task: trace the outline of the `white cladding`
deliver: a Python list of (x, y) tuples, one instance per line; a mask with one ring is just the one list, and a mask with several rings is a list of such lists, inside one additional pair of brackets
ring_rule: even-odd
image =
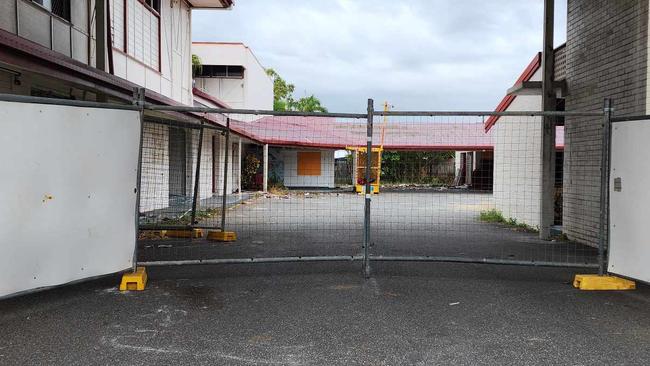
[(0, 154), (6, 158), (0, 160), (0, 170), (4, 173), (0, 183), (0, 259), (0, 297), (48, 286), (53, 286), (128, 269), (132, 266), (136, 233), (135, 210), (140, 123), (139, 112), (19, 103), (0, 102), (0, 118), (3, 128), (0, 138)]
[(244, 78), (196, 78), (196, 87), (228, 104), (231, 108), (273, 110), (273, 83), (266, 73), (265, 69), (247, 46), (239, 43), (224, 43), (194, 42), (192, 46), (192, 52), (200, 58), (203, 65), (213, 65), (244, 66)]
[[(492, 129), (494, 145), (494, 174), (493, 191), (495, 206), (503, 215), (507, 219), (513, 218), (520, 222), (536, 228), (539, 224), (541, 188), (541, 142), (542, 124), (541, 117), (518, 117), (506, 116), (500, 117)], [(541, 96), (518, 95), (506, 111), (541, 111)], [(541, 81), (541, 68), (532, 76), (531, 81)]]
[(288, 149), (282, 151), (282, 156), (284, 164), (284, 185), (287, 187), (310, 187), (335, 188), (335, 173), (334, 175), (335, 165), (334, 150), (320, 150), (321, 158), (321, 174), (317, 176), (310, 176), (298, 175), (298, 160), (297, 156), (299, 151), (319, 151), (317, 150), (298, 150)]

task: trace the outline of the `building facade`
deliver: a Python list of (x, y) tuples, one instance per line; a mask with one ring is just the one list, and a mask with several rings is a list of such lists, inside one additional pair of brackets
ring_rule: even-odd
[[(647, 114), (648, 110), (648, 9), (648, 0), (568, 0), (566, 59), (567, 96), (565, 101), (567, 110), (595, 111), (603, 109), (604, 98), (612, 98), (615, 116)], [(565, 129), (563, 229), (570, 239), (593, 245), (597, 244), (599, 231), (602, 122), (598, 117), (566, 117)]]
[[(230, 0), (5, 0), (0, 15), (0, 93), (125, 104), (133, 103), (136, 88), (146, 88), (144, 97), (147, 103), (175, 106), (193, 106), (191, 63), (191, 13), (195, 8), (224, 9), (233, 6)], [(155, 112), (146, 111), (145, 122), (170, 121), (166, 124), (145, 123), (143, 137), (143, 165), (141, 183), (141, 212), (167, 208), (176, 200), (182, 201), (193, 194), (194, 174), (192, 167), (197, 157), (197, 133), (172, 126), (176, 122), (199, 124), (206, 119), (193, 113)], [(200, 191), (202, 199), (220, 192), (214, 190), (215, 183)], [(215, 119), (207, 121), (217, 126), (222, 122)], [(223, 155), (208, 154), (222, 160)]]
[(195, 78), (195, 87), (221, 100), (232, 108), (244, 109), (273, 110), (273, 82), (264, 68), (249, 47), (241, 43), (207, 42), (192, 42), (192, 53), (198, 56), (201, 61), (202, 65)]

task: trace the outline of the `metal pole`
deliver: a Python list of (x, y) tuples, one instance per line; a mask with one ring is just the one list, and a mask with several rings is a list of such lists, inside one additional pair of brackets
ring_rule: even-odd
[[(541, 163), (541, 192), (539, 200), (540, 207), (539, 230), (540, 239), (547, 240), (551, 238), (551, 228), (554, 222), (555, 193), (556, 119), (551, 116), (545, 116), (542, 120)], [(555, 89), (553, 84), (554, 64), (554, 0), (544, 0), (543, 48), (542, 53), (542, 111), (556, 111), (556, 98)]]
[(222, 202), (221, 228), (221, 232), (225, 232), (226, 211), (227, 199), (227, 189), (229, 160), (229, 156), (231, 152), (230, 145), (230, 118), (228, 117), (226, 121), (227, 130), (225, 136), (225, 149), (224, 170)]
[(269, 148), (268, 144), (264, 144), (263, 147), (263, 191), (265, 194), (268, 190), (268, 179), (269, 157), (268, 148)]
[(139, 218), (141, 190), (142, 159), (143, 140), (144, 123), (145, 88), (134, 88), (134, 100), (133, 104), (140, 108), (139, 114), (140, 116), (140, 129), (139, 144), (137, 168), (135, 195), (136, 193), (135, 216), (135, 242), (132, 267), (133, 272), (135, 272), (137, 268), (138, 241), (139, 237)]
[[(195, 170), (194, 184), (193, 195), (191, 217), (191, 221), (190, 226), (193, 230), (195, 222), (197, 203), (199, 194), (200, 174), (202, 147), (204, 128), (199, 128), (199, 138), (197, 151), (196, 172)], [(193, 237), (193, 232), (190, 236)]]
[(611, 154), (610, 146), (611, 136), (611, 126), (612, 104), (611, 99), (606, 98), (604, 102), (604, 114), (602, 134), (601, 168), (600, 207), (600, 221), (599, 236), (598, 255), (599, 275), (605, 275), (606, 271), (607, 260), (605, 256), (606, 249), (609, 243), (608, 239), (609, 235), (608, 225), (609, 221), (609, 186), (610, 170), (609, 165)]
[(374, 108), (374, 103), (373, 99), (368, 99), (367, 118), (367, 150), (365, 179), (366, 181), (365, 190), (364, 225), (364, 262), (363, 266), (364, 276), (369, 279), (370, 275), (370, 262), (369, 257), (370, 235), (370, 228), (371, 190), (372, 189), (370, 179), (371, 181), (372, 157), (372, 140), (373, 130)]
[(238, 145), (237, 174), (238, 178), (237, 180), (238, 184), (237, 191), (238, 192), (240, 197), (241, 197), (242, 193), (242, 181), (241, 174), (242, 154), (242, 138), (240, 137), (238, 141)]

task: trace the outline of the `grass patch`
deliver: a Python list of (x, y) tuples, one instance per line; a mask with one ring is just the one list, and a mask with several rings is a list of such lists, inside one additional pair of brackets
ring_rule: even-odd
[(268, 193), (275, 195), (284, 196), (289, 194), (289, 190), (283, 185), (281, 184), (274, 184), (268, 187)]
[(522, 231), (526, 232), (535, 233), (539, 232), (538, 228), (535, 228), (527, 224), (519, 222), (514, 218), (510, 218), (506, 219), (501, 212), (495, 209), (480, 212), (479, 220), (483, 222), (494, 223), (501, 224), (512, 228), (517, 231)]
[(480, 218), (479, 216), (480, 221), (492, 223), (506, 223), (506, 219), (503, 216), (501, 212), (495, 209), (490, 209), (492, 210), (482, 211), (480, 214)]

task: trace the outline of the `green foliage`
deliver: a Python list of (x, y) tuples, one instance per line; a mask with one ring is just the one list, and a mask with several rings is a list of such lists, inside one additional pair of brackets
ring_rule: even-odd
[(440, 173), (441, 169), (454, 157), (454, 152), (414, 152), (404, 151), (400, 152), (392, 151), (384, 151), (382, 154), (381, 177), (383, 183), (400, 183), (423, 184), (434, 186), (442, 186), (451, 184), (453, 180), (453, 174), (451, 171), (447, 173)]
[(256, 185), (254, 180), (258, 170), (261, 165), (260, 161), (254, 154), (250, 154), (245, 157), (243, 170), (242, 173), (242, 182), (248, 186), (246, 187), (252, 187)]
[(295, 89), (294, 85), (286, 82), (274, 69), (270, 68), (265, 70), (267, 74), (273, 81), (274, 107), (274, 111), (285, 111), (290, 110), (290, 107), (293, 102), (293, 93)]
[(292, 110), (306, 112), (319, 112), (326, 113), (327, 109), (321, 105), (320, 100), (313, 95), (309, 95), (311, 96), (301, 98), (295, 101), (290, 104), (290, 109)]
[(195, 76), (202, 71), (202, 62), (199, 56), (195, 54), (192, 54), (192, 73), (193, 77)]
[(480, 218), (479, 216), (480, 221), (492, 223), (506, 223), (506, 219), (503, 216), (501, 212), (495, 209), (490, 209), (492, 210), (482, 211), (480, 214)]
[(295, 100), (293, 94), (296, 86), (286, 81), (273, 69), (270, 68), (266, 70), (267, 75), (272, 78), (273, 82), (274, 96), (274, 111), (291, 111), (314, 112), (327, 112), (327, 109), (323, 106), (318, 98), (313, 95), (308, 96)]

